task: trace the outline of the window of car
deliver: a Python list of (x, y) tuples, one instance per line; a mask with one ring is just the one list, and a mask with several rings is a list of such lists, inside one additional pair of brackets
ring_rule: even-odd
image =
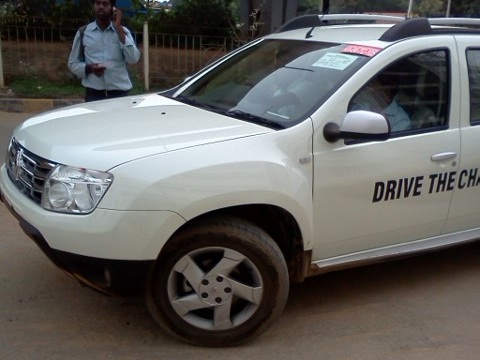
[(480, 49), (468, 49), (467, 54), (468, 74), (469, 78), (470, 100), (470, 123), (473, 125), (480, 125)]
[(302, 121), (321, 105), (326, 99), (371, 58), (360, 54), (348, 53), (348, 45), (333, 43), (271, 39), (262, 41), (238, 53), (199, 77), (180, 93), (176, 95), (176, 99), (249, 121), (275, 125), (279, 128), (286, 128)]
[(447, 113), (449, 90), (449, 69), (448, 52), (442, 49), (431, 51), (417, 53), (398, 60), (382, 70), (363, 87), (352, 99), (349, 104), (349, 111), (356, 110), (367, 110), (383, 114), (389, 122), (393, 135), (401, 135), (405, 133), (429, 131), (447, 127)]

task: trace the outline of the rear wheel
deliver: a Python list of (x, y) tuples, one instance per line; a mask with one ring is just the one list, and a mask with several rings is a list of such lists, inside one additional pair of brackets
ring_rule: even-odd
[(262, 230), (254, 225), (236, 218), (224, 218), (216, 221), (204, 222), (179, 233), (166, 244), (151, 274), (147, 296), (147, 306), (158, 323), (166, 330), (187, 342), (207, 346), (231, 346), (246, 341), (264, 331), (281, 313), (287, 300), (289, 284), (287, 268), (281, 251), (271, 238)]

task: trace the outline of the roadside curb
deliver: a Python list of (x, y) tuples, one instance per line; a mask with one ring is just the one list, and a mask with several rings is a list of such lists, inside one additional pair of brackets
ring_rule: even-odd
[(25, 113), (37, 113), (62, 107), (70, 105), (79, 104), (85, 101), (82, 99), (31, 99), (9, 98), (0, 98), (0, 111), (10, 112)]

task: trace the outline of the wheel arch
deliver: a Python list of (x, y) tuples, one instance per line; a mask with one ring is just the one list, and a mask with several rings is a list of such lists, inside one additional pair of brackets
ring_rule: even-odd
[(284, 209), (273, 205), (265, 204), (249, 204), (214, 210), (210, 212), (200, 215), (190, 220), (177, 230), (176, 233), (184, 230), (193, 226), (197, 226), (201, 223), (211, 219), (225, 216), (236, 217), (254, 224), (267, 233), (275, 242), (279, 247), (286, 261), (291, 282), (300, 282), (304, 280), (306, 274), (310, 264), (311, 251), (305, 251), (304, 242), (300, 227), (293, 215)]

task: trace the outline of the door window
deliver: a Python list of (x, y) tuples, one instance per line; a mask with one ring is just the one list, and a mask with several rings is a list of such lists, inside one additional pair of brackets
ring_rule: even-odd
[(435, 50), (411, 55), (396, 62), (384, 69), (366, 84), (352, 99), (349, 105), (349, 111), (358, 110), (365, 110), (377, 112), (383, 114), (389, 122), (393, 135), (414, 131), (428, 131), (434, 128), (445, 127), (447, 123), (447, 104), (449, 84), (448, 61), (448, 53), (444, 50)]
[(480, 49), (468, 49), (467, 52), (467, 59), (469, 80), (470, 96), (470, 122), (472, 125), (476, 125), (480, 124)]

